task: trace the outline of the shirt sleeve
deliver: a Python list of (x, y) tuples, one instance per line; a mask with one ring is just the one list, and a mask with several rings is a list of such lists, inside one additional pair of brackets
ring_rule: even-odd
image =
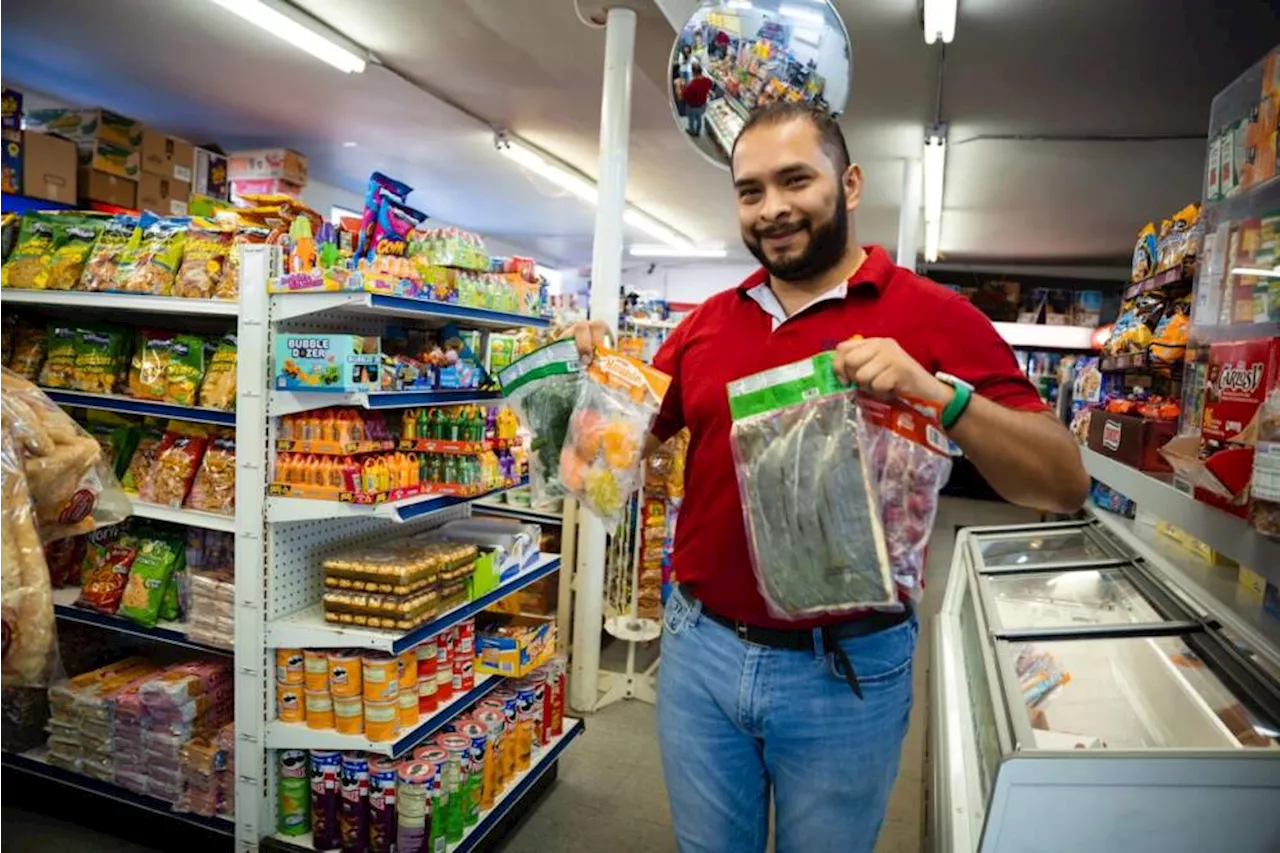
[(966, 298), (956, 294), (945, 303), (942, 315), (945, 335), (936, 352), (936, 363), (933, 368), (951, 374), (972, 384), (979, 395), (1010, 409), (1035, 412), (1048, 410), (1037, 391), (1019, 367), (1012, 349), (996, 330), (991, 321)]
[(665, 441), (685, 427), (681, 394), (680, 367), (686, 332), (692, 318), (686, 318), (671, 333), (655, 355), (653, 361), (654, 367), (671, 377), (671, 383), (664, 397), (662, 406), (656, 418), (651, 432), (661, 441)]

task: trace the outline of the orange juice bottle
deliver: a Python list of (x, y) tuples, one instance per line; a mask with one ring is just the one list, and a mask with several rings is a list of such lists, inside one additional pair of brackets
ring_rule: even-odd
[(409, 409), (404, 412), (401, 419), (401, 438), (405, 440), (415, 440), (417, 437), (417, 429), (418, 411), (414, 409)]
[(316, 415), (318, 440), (322, 442), (336, 442), (338, 439), (336, 425), (336, 415), (334, 409), (325, 409)]
[(277, 431), (277, 437), (279, 440), (288, 441), (293, 439), (293, 415), (287, 415), (280, 418)]

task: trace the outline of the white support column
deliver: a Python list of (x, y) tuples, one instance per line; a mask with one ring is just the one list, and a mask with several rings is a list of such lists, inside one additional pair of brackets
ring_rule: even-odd
[[(627, 159), (630, 120), (631, 72), (634, 54), (637, 16), (632, 9), (610, 8), (607, 18), (598, 179), (598, 195), (589, 304), (591, 318), (602, 320), (616, 330), (620, 304), (619, 294), (623, 245), (623, 217), (626, 205)], [(569, 703), (573, 709), (589, 713), (596, 704), (602, 621), (605, 546), (607, 533), (602, 523), (589, 513), (581, 514), (574, 604), (574, 630)]]
[(900, 266), (915, 270), (918, 255), (923, 186), (923, 170), (921, 160), (906, 159), (904, 165), (902, 200), (900, 211), (896, 262)]

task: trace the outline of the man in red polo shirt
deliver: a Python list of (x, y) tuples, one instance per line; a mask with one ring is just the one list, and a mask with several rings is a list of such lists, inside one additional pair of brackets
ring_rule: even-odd
[(703, 73), (702, 66), (695, 60), (691, 67), (692, 79), (684, 85), (681, 91), (681, 96), (686, 106), (685, 115), (687, 124), (686, 132), (693, 136), (700, 136), (702, 128), (703, 119), (707, 106), (707, 102), (714, 85), (711, 79)]
[[(667, 602), (659, 682), (658, 734), (679, 850), (758, 853), (766, 848), (770, 792), (774, 801), (777, 853), (872, 852), (898, 766), (911, 703), (911, 663), (918, 627), (910, 609), (788, 622), (770, 615), (753, 576), (729, 440), (731, 420), (725, 384), (740, 377), (835, 349), (839, 374), (878, 395), (920, 397), (943, 404), (942, 426), (1000, 494), (1015, 504), (1069, 512), (1083, 504), (1089, 484), (1073, 437), (1046, 409), (991, 323), (963, 297), (893, 264), (883, 248), (857, 244), (852, 214), (859, 204), (863, 178), (834, 119), (801, 105), (772, 104), (751, 115), (736, 142), (731, 163), (742, 237), (762, 267), (735, 289), (712, 296), (676, 328), (654, 360), (673, 380), (649, 442), (650, 449), (682, 427), (690, 429), (685, 492), (672, 562), (680, 585)], [(604, 323), (576, 326), (578, 345), (586, 359), (604, 337)]]

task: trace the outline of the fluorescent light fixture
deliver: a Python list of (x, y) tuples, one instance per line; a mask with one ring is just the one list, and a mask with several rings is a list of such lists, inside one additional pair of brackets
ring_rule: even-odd
[(523, 168), (555, 184), (581, 199), (592, 204), (597, 203), (598, 193), (594, 183), (577, 173), (553, 162), (547, 156), (517, 140), (506, 138), (498, 147), (499, 152), (517, 163)]
[(727, 250), (722, 247), (708, 247), (690, 246), (686, 247), (663, 245), (635, 244), (630, 247), (629, 252), (630, 256), (644, 258), (710, 258), (715, 259), (727, 257)]
[(946, 146), (946, 125), (934, 125), (927, 128), (923, 156), (923, 191), (925, 230), (925, 258), (928, 263), (937, 261), (940, 244), (940, 232), (945, 174)]
[(785, 4), (779, 7), (779, 13), (783, 16), (799, 20), (808, 21), (821, 26), (825, 21), (825, 15), (820, 11), (789, 4)]
[(211, 0), (217, 5), (344, 72), (359, 73), (364, 71), (368, 61), (368, 55), (366, 51), (304, 13), (278, 0)]
[(623, 222), (666, 245), (679, 248), (687, 248), (692, 246), (690, 241), (650, 215), (632, 206), (628, 206), (624, 213)]
[(923, 22), (924, 36), (926, 43), (931, 45), (940, 40), (945, 44), (951, 43), (954, 39), (956, 27), (958, 10), (958, 0), (924, 0)]
[(342, 143), (342, 148), (353, 148), (358, 146), (358, 143), (354, 141), (347, 141)]
[(1280, 266), (1273, 268), (1264, 268), (1242, 267), (1233, 268), (1231, 271), (1231, 276), (1251, 276), (1271, 278), (1280, 278)]

